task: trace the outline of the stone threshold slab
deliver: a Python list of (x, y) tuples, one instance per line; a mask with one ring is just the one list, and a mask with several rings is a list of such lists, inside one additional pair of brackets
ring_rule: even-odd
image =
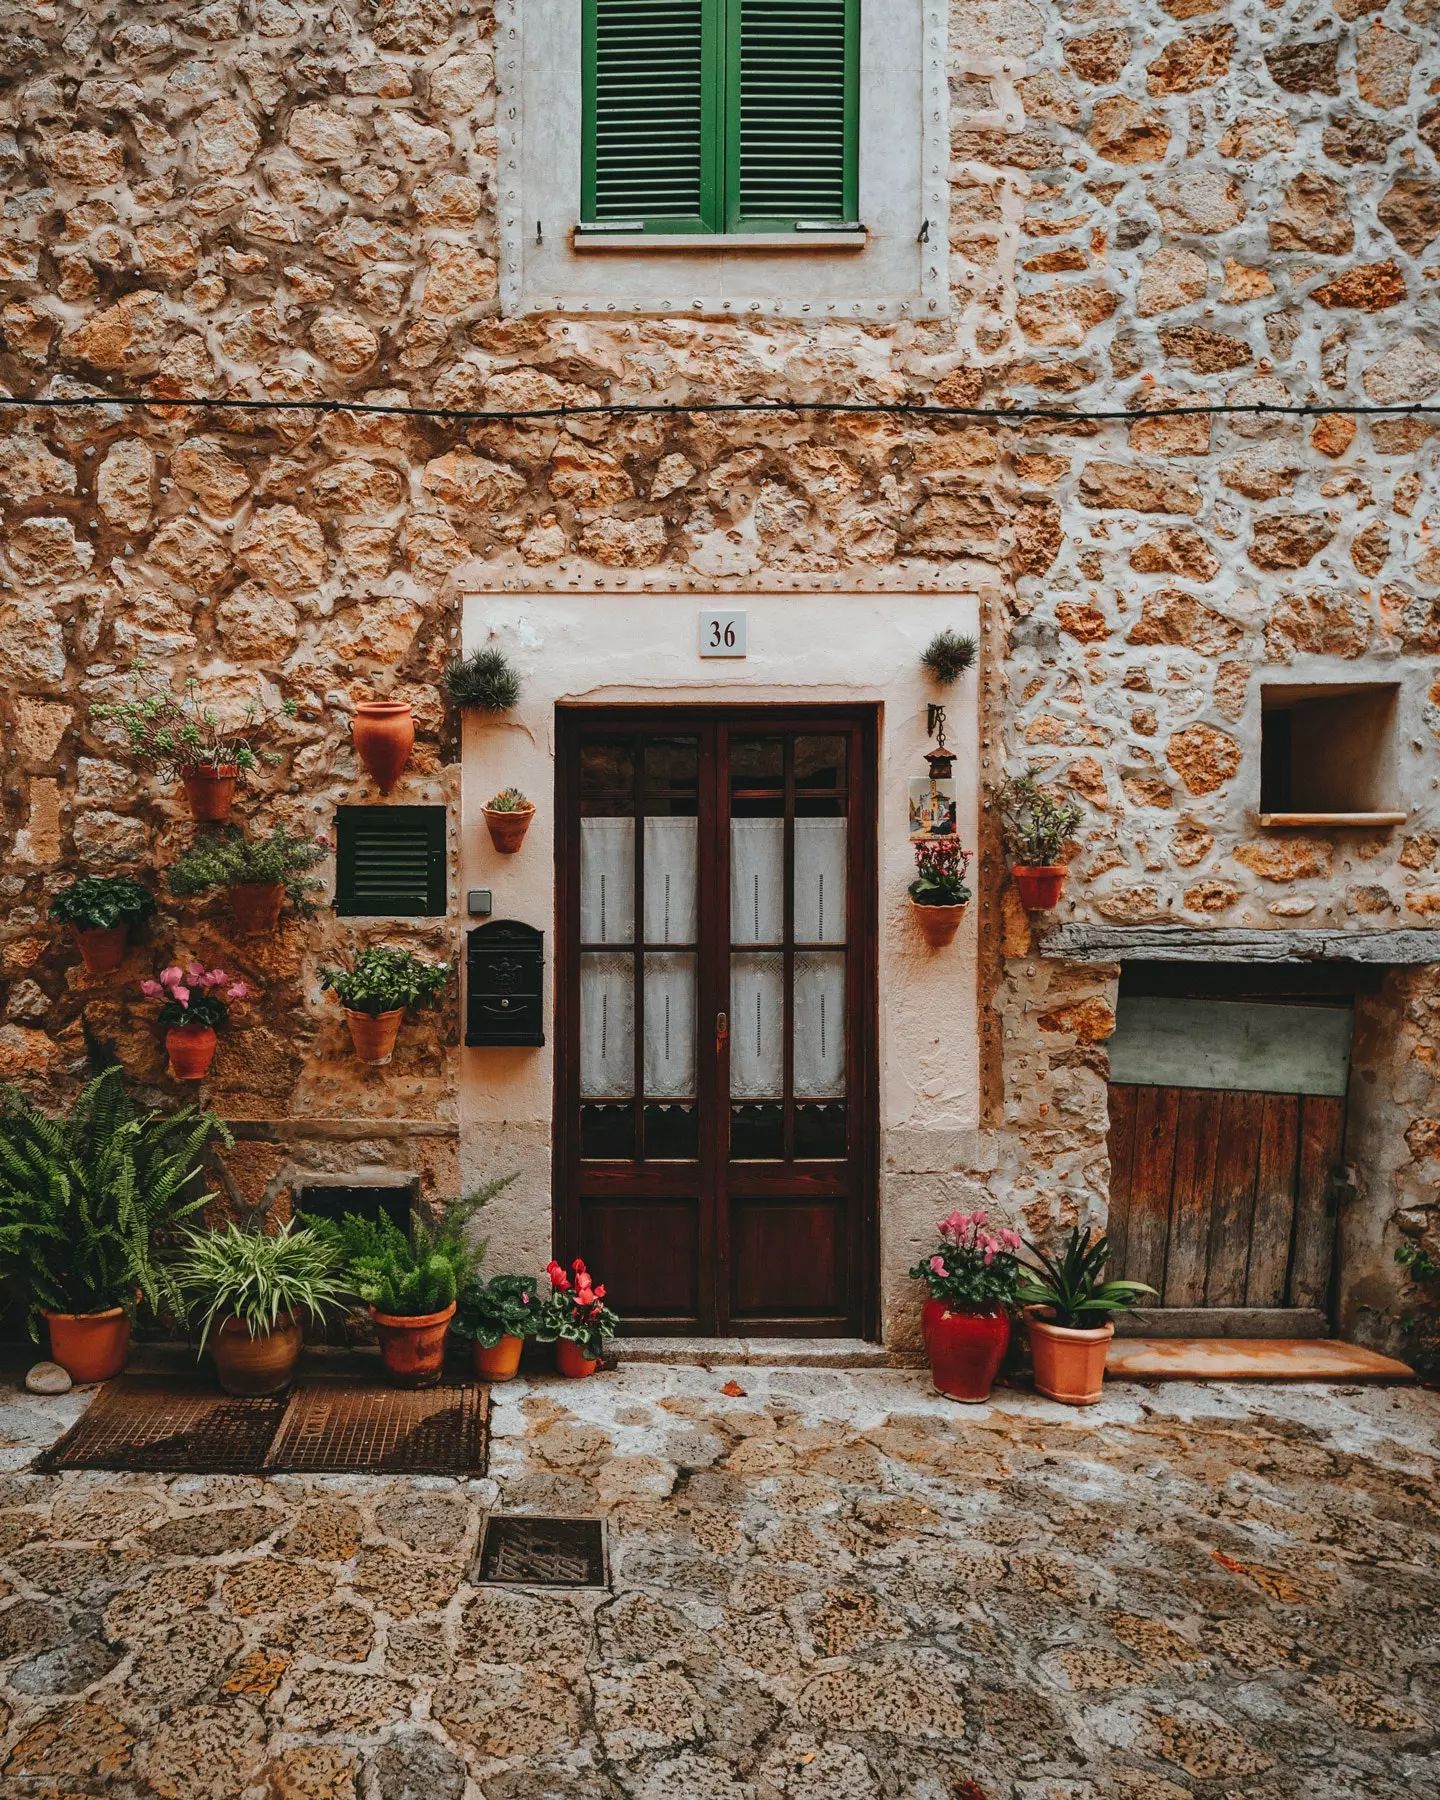
[(621, 1363), (794, 1367), (866, 1368), (922, 1366), (924, 1359), (919, 1353), (889, 1351), (882, 1345), (851, 1338), (736, 1338), (661, 1337), (620, 1337), (612, 1348)]
[(1135, 1379), (1303, 1381), (1414, 1381), (1414, 1371), (1404, 1362), (1334, 1339), (1273, 1339), (1131, 1337), (1113, 1340), (1106, 1363), (1109, 1379)]

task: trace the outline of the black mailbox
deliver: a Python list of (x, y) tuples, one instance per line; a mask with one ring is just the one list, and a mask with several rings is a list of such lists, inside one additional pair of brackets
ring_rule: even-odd
[(467, 1024), (465, 1042), (468, 1046), (539, 1046), (544, 1044), (543, 1011), (543, 932), (520, 921), (496, 920), (469, 930), (467, 937)]

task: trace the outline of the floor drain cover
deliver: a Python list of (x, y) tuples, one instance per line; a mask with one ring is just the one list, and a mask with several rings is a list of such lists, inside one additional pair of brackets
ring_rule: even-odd
[(264, 1465), (266, 1471), (476, 1475), (485, 1472), (485, 1399), (483, 1389), (471, 1384), (447, 1384), (420, 1391), (354, 1387), (338, 1382), (312, 1382), (296, 1388)]
[(129, 1376), (107, 1383), (79, 1420), (36, 1464), (43, 1469), (104, 1469), (147, 1472), (258, 1473), (287, 1406), (284, 1399), (231, 1398), (208, 1388), (190, 1387), (167, 1378)]
[(607, 1573), (603, 1525), (600, 1519), (543, 1517), (491, 1514), (487, 1519), (479, 1560), (473, 1578), (476, 1584), (582, 1587), (606, 1587)]

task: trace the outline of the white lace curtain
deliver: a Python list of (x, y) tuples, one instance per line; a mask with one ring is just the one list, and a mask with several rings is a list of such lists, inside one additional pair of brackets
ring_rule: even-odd
[[(778, 944), (783, 938), (784, 821), (776, 818), (740, 818), (731, 821), (731, 934), (733, 944)], [(846, 820), (802, 817), (795, 821), (794, 932), (797, 943), (844, 943), (846, 930)]]

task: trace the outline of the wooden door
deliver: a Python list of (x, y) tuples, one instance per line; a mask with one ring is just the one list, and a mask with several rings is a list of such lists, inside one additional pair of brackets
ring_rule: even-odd
[(876, 1144), (875, 720), (872, 712), (837, 709), (574, 709), (561, 710), (557, 764), (557, 1007), (555, 1229), (562, 1256), (581, 1254), (603, 1277), (629, 1332), (834, 1335), (870, 1329)]

